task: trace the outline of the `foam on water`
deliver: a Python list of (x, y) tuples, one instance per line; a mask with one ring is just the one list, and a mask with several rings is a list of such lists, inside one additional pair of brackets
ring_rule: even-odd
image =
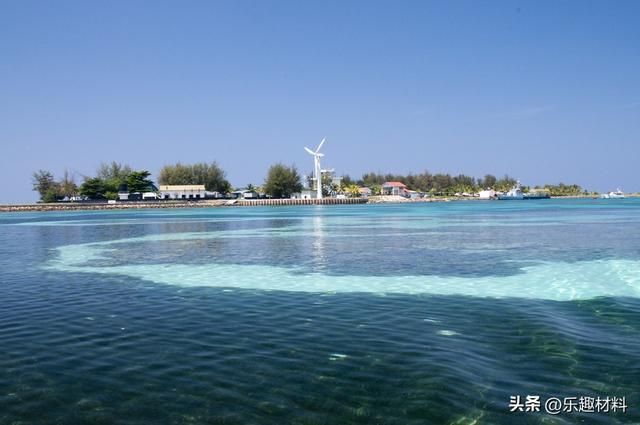
[[(105, 255), (118, 244), (135, 240), (151, 241), (173, 239), (191, 239), (195, 234), (156, 235), (105, 242), (62, 246), (57, 249), (58, 255), (44, 266), (49, 269), (66, 272), (92, 273), (127, 276), (152, 282), (186, 287), (207, 286), (211, 287), (327, 293), (357, 292), (382, 294), (386, 293), (460, 295), (479, 297), (510, 297), (560, 300), (588, 299), (603, 296), (640, 297), (640, 262), (633, 260), (603, 260), (568, 262), (545, 262), (521, 268), (521, 273), (512, 275), (471, 277), (451, 276), (397, 275), (393, 276), (327, 275), (320, 273), (310, 273), (302, 268), (283, 267), (264, 265), (244, 265), (217, 263), (203, 264), (159, 263), (104, 266), (91, 264), (96, 260), (109, 258)], [(245, 232), (234, 232), (236, 236), (245, 236)], [(208, 237), (214, 237), (215, 232), (209, 232)], [(199, 238), (207, 235), (198, 234)]]

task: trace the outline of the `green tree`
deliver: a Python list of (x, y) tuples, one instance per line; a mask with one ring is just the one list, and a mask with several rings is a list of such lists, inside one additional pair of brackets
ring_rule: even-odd
[(384, 176), (380, 174), (374, 172), (371, 172), (363, 174), (361, 181), (362, 184), (366, 186), (370, 187), (373, 185), (381, 185), (386, 181)]
[(346, 174), (342, 176), (341, 183), (342, 188), (346, 188), (354, 184), (356, 184), (348, 174)]
[(582, 194), (583, 192), (582, 188), (578, 185), (575, 184), (569, 185), (562, 183), (556, 185), (545, 185), (545, 189), (548, 191), (551, 196), (574, 196)]
[(486, 175), (485, 175), (483, 179), (479, 179), (478, 186), (482, 189), (491, 188), (495, 188), (497, 181), (496, 177), (494, 175), (488, 174)]
[(59, 196), (64, 197), (72, 197), (78, 195), (78, 187), (75, 182), (73, 175), (69, 173), (69, 171), (65, 169), (62, 180), (58, 184), (58, 188), (59, 186), (58, 192)]
[(57, 183), (55, 182), (53, 174), (49, 171), (41, 169), (33, 173), (32, 178), (33, 190), (38, 192), (41, 200), (47, 202), (51, 201), (45, 201), (45, 195), (49, 200), (53, 197), (57, 196)]
[(453, 185), (451, 189), (454, 193), (472, 193), (476, 191), (476, 183), (475, 178), (461, 174), (453, 178)]
[(424, 192), (429, 192), (433, 187), (433, 176), (429, 172), (425, 171), (425, 172), (419, 174), (415, 176), (414, 188), (413, 186), (412, 189)]
[(113, 161), (109, 164), (105, 163), (104, 162), (100, 164), (97, 171), (96, 176), (104, 181), (116, 180), (119, 184), (125, 181), (127, 177), (131, 174), (132, 170), (130, 166), (126, 164), (122, 164), (115, 161)]
[(504, 177), (499, 180), (495, 183), (494, 188), (497, 191), (503, 192), (508, 191), (515, 185), (517, 181), (507, 175), (504, 176)]
[(191, 166), (180, 164), (182, 163), (177, 163), (174, 165), (165, 165), (160, 171), (158, 180), (160, 185), (179, 185), (198, 184), (192, 170)]
[(335, 194), (335, 192), (339, 191), (339, 188), (334, 185), (332, 175), (329, 173), (321, 173), (322, 179), (321, 177), (322, 191), (323, 197), (329, 196), (333, 194)]
[(127, 177), (126, 181), (128, 188), (129, 193), (141, 192), (154, 191), (154, 186), (153, 181), (147, 178), (152, 174), (145, 170), (140, 171), (132, 171)]
[(454, 179), (448, 174), (442, 174), (440, 173), (433, 176), (433, 185), (431, 191), (439, 195), (450, 195), (456, 192), (453, 190), (454, 183)]
[(79, 189), (80, 194), (88, 198), (93, 200), (104, 199), (107, 191), (105, 187), (105, 182), (100, 178), (96, 177), (86, 179), (81, 185)]
[(288, 167), (280, 163), (271, 166), (270, 168), (263, 188), (266, 194), (274, 198), (289, 198), (292, 194), (302, 190), (302, 185), (300, 181), (300, 176), (295, 166)]
[(133, 172), (130, 166), (126, 164), (122, 164), (115, 161), (110, 162), (112, 163), (101, 163), (96, 172), (96, 177), (103, 181), (104, 189), (104, 193), (117, 193), (120, 185), (127, 182), (127, 178)]
[(209, 163), (198, 163), (190, 165), (184, 165), (180, 163), (173, 165), (166, 165), (160, 171), (158, 180), (160, 185), (189, 185), (204, 184), (207, 191), (216, 191), (222, 193), (226, 193), (231, 190), (231, 186), (226, 177), (225, 171), (215, 162)]
[(355, 184), (347, 185), (344, 189), (345, 194), (346, 194), (351, 197), (360, 197), (361, 195), (359, 186)]
[(42, 195), (41, 201), (46, 203), (50, 203), (57, 202), (60, 198), (58, 191), (56, 187), (50, 187), (45, 193), (43, 197)]

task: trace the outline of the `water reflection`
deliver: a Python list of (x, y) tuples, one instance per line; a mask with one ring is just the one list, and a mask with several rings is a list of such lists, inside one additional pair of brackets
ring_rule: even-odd
[(313, 270), (317, 272), (323, 271), (327, 266), (328, 258), (327, 260), (326, 236), (327, 230), (324, 216), (318, 215), (311, 218), (312, 228), (312, 237), (310, 254), (313, 260)]

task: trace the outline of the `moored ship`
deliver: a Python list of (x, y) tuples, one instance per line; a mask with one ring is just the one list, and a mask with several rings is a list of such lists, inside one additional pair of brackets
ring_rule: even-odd
[(519, 179), (514, 186), (513, 185), (512, 189), (505, 193), (500, 193), (497, 195), (497, 199), (502, 200), (520, 200), (524, 199), (524, 195), (521, 186)]

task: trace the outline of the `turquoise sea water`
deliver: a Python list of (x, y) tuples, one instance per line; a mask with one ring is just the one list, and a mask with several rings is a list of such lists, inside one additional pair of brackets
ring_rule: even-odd
[[(325, 206), (0, 214), (0, 424), (58, 423), (63, 424), (159, 423), (308, 424), (639, 423), (640, 415), (640, 200), (586, 200)], [(627, 413), (509, 413), (511, 395), (551, 397), (626, 397)]]

